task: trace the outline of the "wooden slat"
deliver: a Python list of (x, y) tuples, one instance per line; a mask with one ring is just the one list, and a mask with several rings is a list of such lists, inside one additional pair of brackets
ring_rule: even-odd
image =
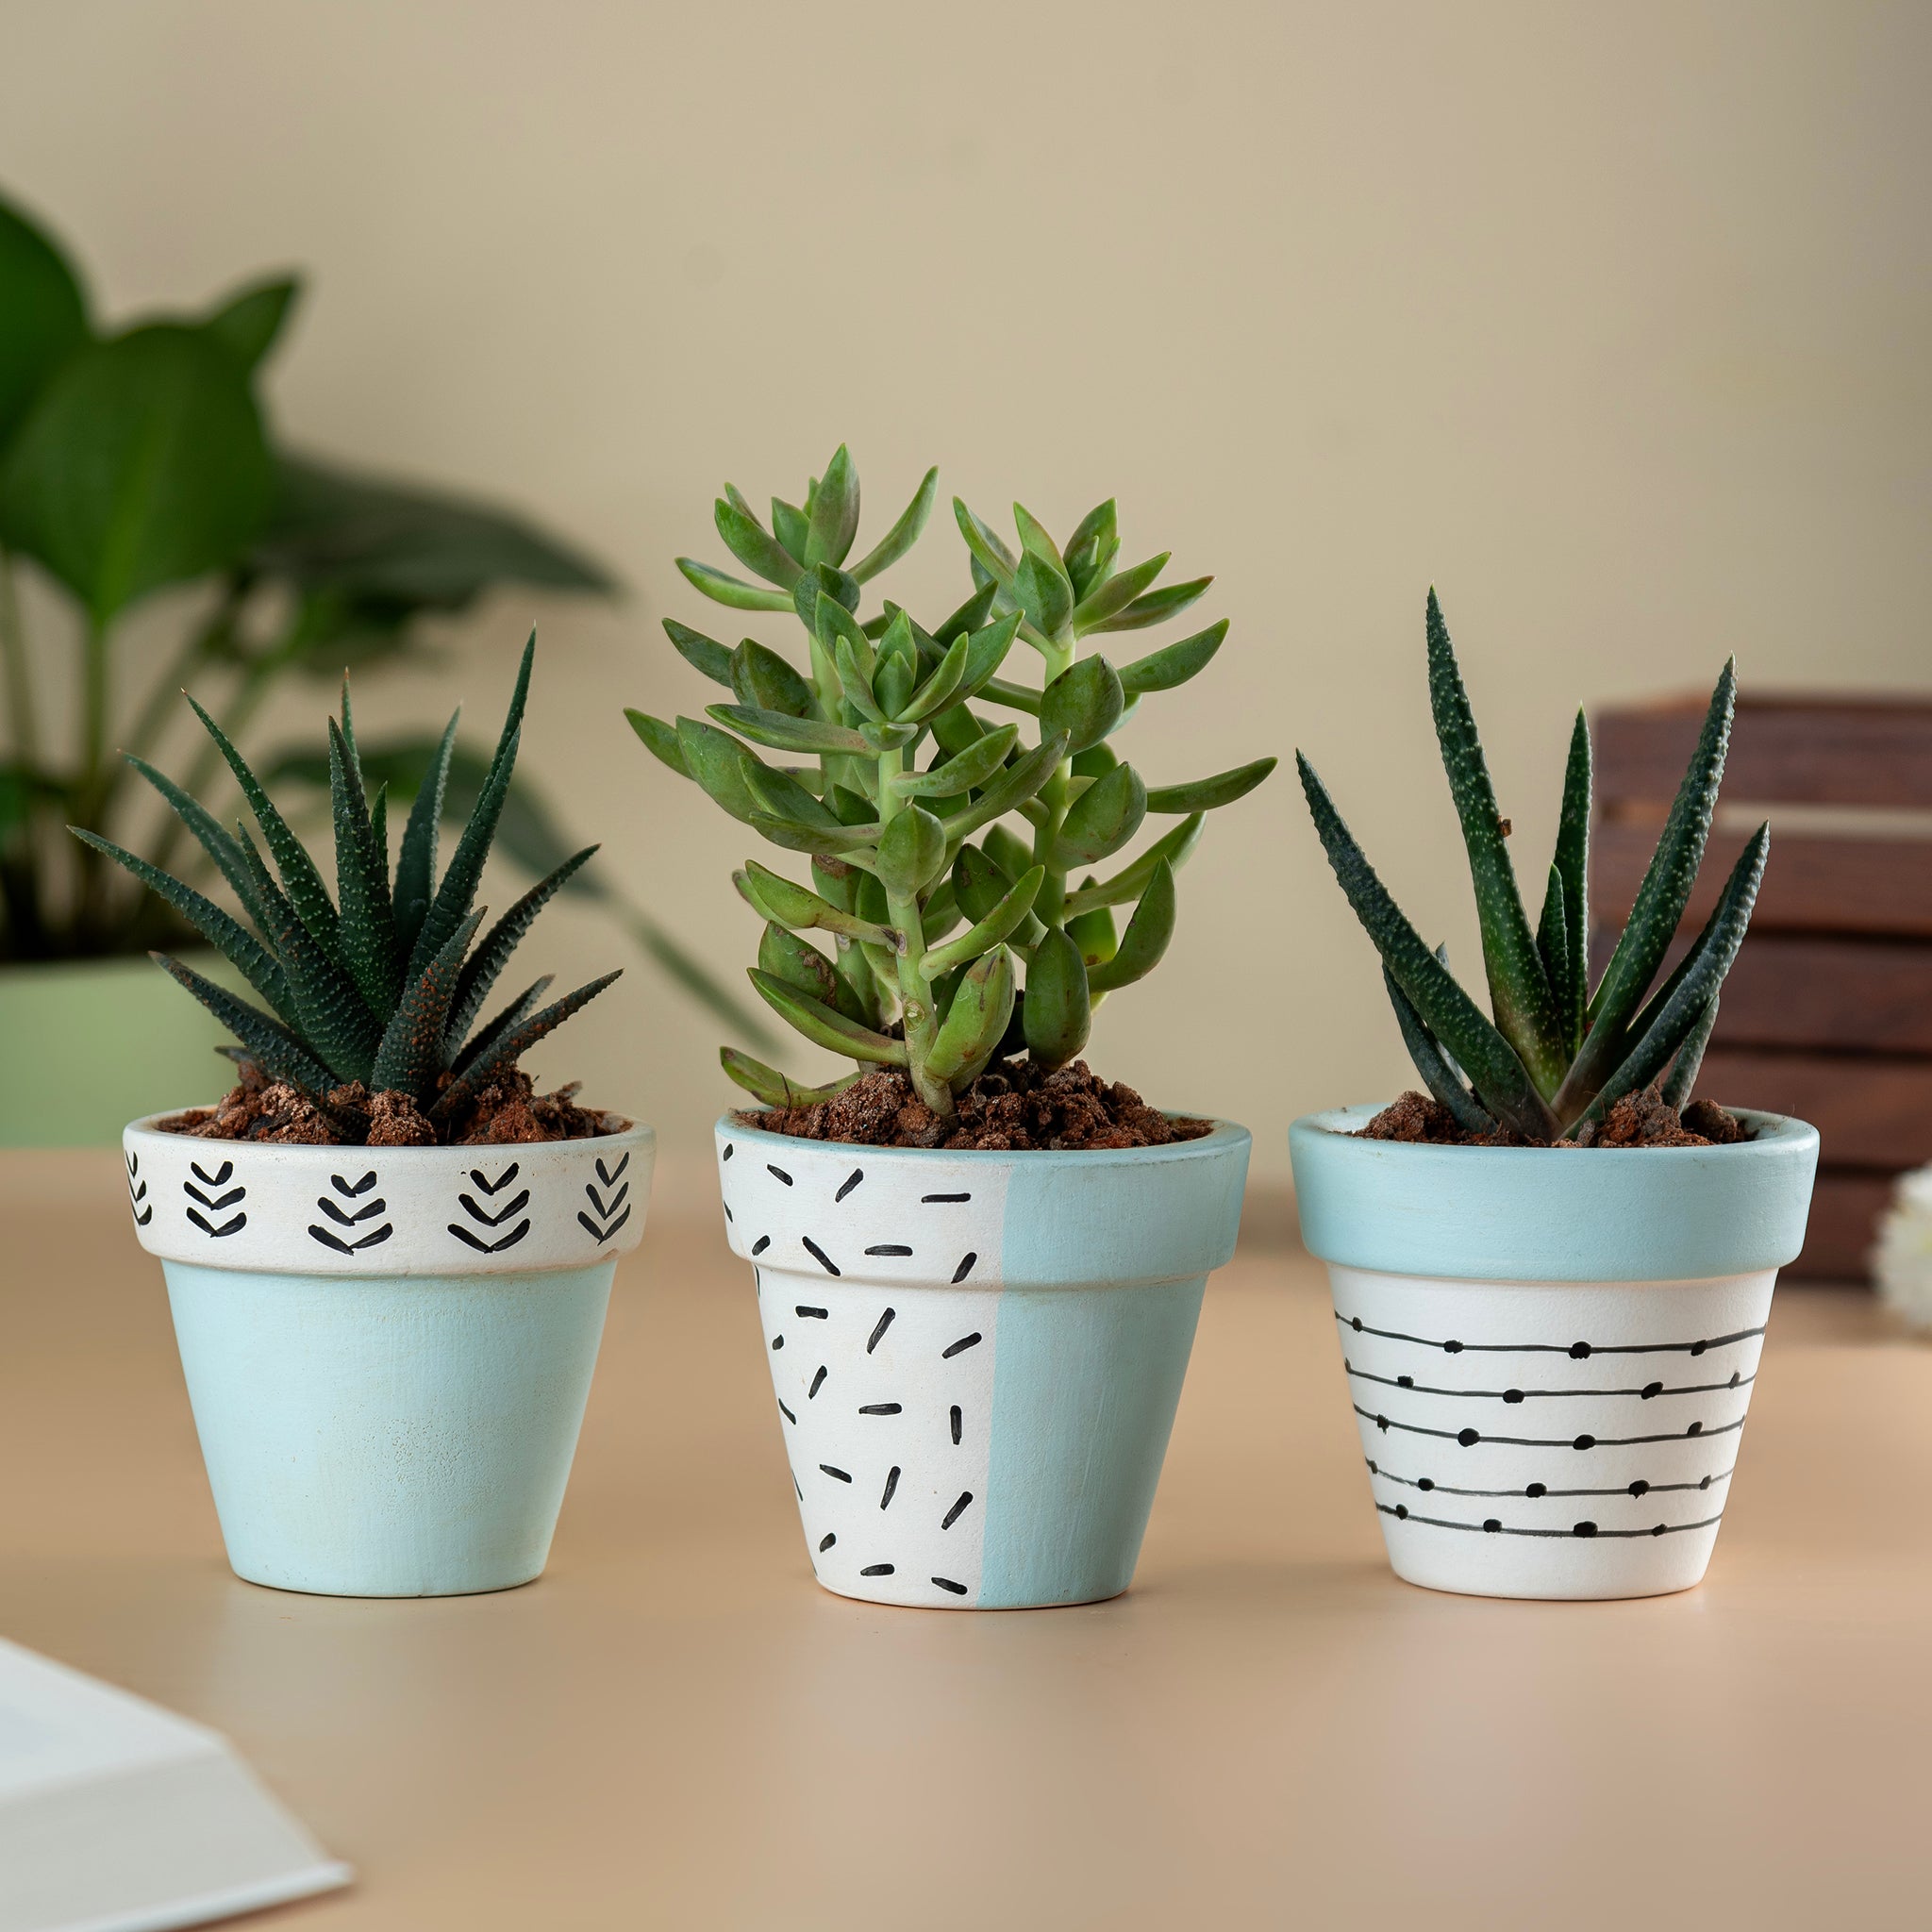
[(1804, 1248), (1799, 1257), (1783, 1271), (1784, 1276), (1861, 1282), (1869, 1277), (1868, 1254), (1875, 1239), (1878, 1221), (1890, 1200), (1893, 1182), (1889, 1177), (1855, 1173), (1821, 1172), (1817, 1178)]
[[(1824, 804), (1889, 808), (1932, 808), (1932, 705), (1918, 693), (1894, 699), (1823, 700), (1800, 696), (1749, 695), (1739, 699), (1724, 780), (1724, 796), (1733, 801)], [(1674, 796), (1695, 744), (1707, 699), (1700, 696), (1644, 708), (1606, 710), (1593, 720), (1596, 794), (1606, 804), (1667, 804)]]
[(1771, 1053), (1713, 1045), (1707, 1055), (1695, 1090), (1723, 1103), (1795, 1115), (1818, 1127), (1824, 1164), (1897, 1171), (1932, 1160), (1932, 1062), (1897, 1061), (1849, 1056)]
[[(1719, 1045), (1932, 1056), (1932, 944), (1879, 940), (1806, 938), (1753, 930), (1725, 980), (1716, 1039)], [(1616, 930), (1600, 927), (1591, 939), (1592, 971), (1600, 975), (1615, 944)], [(1686, 934), (1668, 952), (1659, 975), (1674, 968), (1690, 942)]]
[[(1774, 832), (1752, 930), (1887, 935), (1932, 939), (1932, 841), (1778, 838)], [(1657, 828), (1642, 824), (1600, 824), (1592, 834), (1591, 896), (1593, 916), (1615, 926), (1625, 917), (1657, 844)], [(1687, 917), (1699, 925), (1708, 914), (1745, 840), (1739, 834), (1713, 833)]]

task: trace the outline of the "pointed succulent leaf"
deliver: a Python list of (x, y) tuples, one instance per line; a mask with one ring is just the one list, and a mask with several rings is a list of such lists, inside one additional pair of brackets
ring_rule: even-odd
[(1152, 813), (1179, 815), (1224, 807), (1247, 795), (1270, 775), (1279, 760), (1271, 756), (1202, 780), (1151, 790), (1147, 792), (1147, 808)]
[(280, 961), (299, 1022), (297, 1029), (308, 1047), (344, 1081), (369, 1078), (382, 1026), (335, 953), (315, 940), (287, 897), (277, 892), (263, 908), (271, 923), (265, 936)]
[(858, 1071), (818, 1088), (799, 1083), (737, 1049), (726, 1046), (720, 1050), (721, 1065), (729, 1079), (772, 1108), (794, 1108), (809, 1107), (832, 1098), (861, 1076)]
[(1586, 1024), (1590, 941), (1588, 880), (1591, 799), (1591, 748), (1586, 716), (1578, 709), (1567, 759), (1554, 863), (1563, 881), (1568, 978), (1557, 991), (1559, 1019), (1566, 1029), (1565, 1051), (1574, 1056), (1582, 1043)]
[(1040, 716), (1042, 738), (1065, 733), (1070, 754), (1076, 754), (1104, 740), (1121, 720), (1125, 699), (1117, 675), (1105, 658), (1097, 654), (1081, 658), (1049, 684), (1041, 696)]
[(445, 1118), (499, 1073), (514, 1067), (523, 1055), (556, 1029), (622, 975), (621, 968), (583, 985), (508, 1030), (485, 1051), (478, 1054), (450, 1084), (429, 1110), (432, 1119)]
[(789, 591), (803, 572), (800, 566), (747, 510), (722, 496), (714, 503), (714, 521), (720, 536), (741, 563), (782, 591)]
[(484, 917), (480, 908), (468, 913), (442, 946), (398, 999), (384, 1029), (368, 1080), (372, 1091), (402, 1091), (425, 1102), (432, 1097), (442, 1068), (445, 1031), (462, 970), (464, 957)]
[(927, 471), (911, 502), (878, 544), (851, 568), (851, 576), (863, 585), (902, 558), (911, 549), (925, 526), (936, 497), (938, 470), (936, 466)]
[(845, 445), (836, 450), (808, 505), (808, 527), (805, 561), (809, 564), (826, 563), (835, 567), (842, 565), (857, 535), (860, 507), (859, 480)]
[[(795, 718), (787, 714), (746, 706), (719, 704), (707, 707), (708, 715), (753, 742), (788, 752), (806, 754), (867, 754), (869, 746), (855, 729), (810, 718)], [(687, 744), (686, 757), (691, 758)]]
[(787, 850), (824, 856), (860, 856), (879, 839), (882, 827), (875, 822), (858, 825), (831, 824), (808, 824), (762, 810), (753, 810), (748, 823), (768, 841)]
[(1175, 688), (1197, 675), (1214, 657), (1226, 634), (1229, 620), (1222, 619), (1204, 630), (1136, 660), (1118, 671), (1124, 692), (1131, 696)]
[(792, 608), (792, 598), (783, 591), (759, 588), (690, 558), (675, 558), (677, 569), (695, 589), (714, 601), (733, 608), (751, 610), (784, 610)]
[(973, 594), (931, 630), (930, 634), (938, 647), (944, 649), (960, 634), (977, 632), (986, 626), (991, 617), (998, 588), (996, 584), (989, 582), (977, 587)]
[(1011, 587), (1018, 562), (999, 536), (972, 511), (959, 497), (953, 499), (957, 523), (974, 558), (997, 586)]
[(1031, 849), (1024, 839), (1004, 824), (991, 824), (981, 841), (981, 846), (987, 856), (1003, 870), (1008, 879), (1017, 879), (1032, 862)]
[(1086, 630), (1097, 632), (1116, 632), (1148, 627), (1169, 620), (1196, 601), (1213, 582), (1211, 575), (1158, 589), (1137, 598), (1106, 621), (1087, 625)]
[(1297, 760), (1305, 794), (1329, 862), (1350, 904), (1398, 985), (1467, 1074), (1476, 1092), (1492, 1114), (1536, 1141), (1551, 1139), (1555, 1119), (1513, 1049), (1421, 939), (1395, 904), (1340, 816), (1312, 768), (1298, 752)]
[(1667, 1105), (1681, 1111), (1690, 1101), (1705, 1054), (1718, 1017), (1719, 997), (1714, 993), (1686, 1037), (1672, 1063), (1669, 1074), (1662, 1084), (1661, 1094)]
[(832, 961), (813, 946), (779, 924), (767, 921), (758, 948), (758, 969), (812, 998), (835, 1007), (838, 1002), (838, 983)]
[(70, 825), (69, 830), (83, 842), (118, 863), (172, 907), (241, 971), (254, 988), (288, 1021), (295, 1018), (292, 999), (280, 965), (258, 940), (225, 910), (190, 887), (139, 857), (86, 828)]
[(1495, 1132), (1496, 1123), (1473, 1096), (1443, 1054), (1432, 1032), (1384, 964), (1383, 978), (1404, 1042), (1416, 1068), (1432, 1096), (1450, 1112), (1459, 1126), (1473, 1135), (1486, 1135)]
[(969, 701), (988, 685), (1008, 656), (1020, 624), (1019, 612), (1015, 612), (970, 633), (959, 633), (968, 640), (967, 655), (954, 700), (957, 704)]
[(733, 670), (734, 653), (721, 642), (673, 618), (662, 620), (665, 632), (681, 657), (703, 675), (728, 688), (735, 688)]
[(939, 818), (916, 805), (908, 805), (894, 815), (879, 838), (876, 872), (891, 900), (910, 901), (946, 868), (947, 829)]
[(1703, 858), (1724, 769), (1735, 703), (1735, 661), (1727, 659), (1713, 693), (1698, 741), (1623, 932), (1589, 1006), (1590, 1030), (1577, 1058), (1598, 1078), (1606, 1072), (1605, 1052), (1639, 1006), (1681, 921)]
[(858, 725), (858, 733), (870, 752), (875, 755), (905, 747), (914, 742), (921, 734), (921, 727), (915, 724), (894, 721), (877, 723), (867, 722)]
[(1537, 949), (1557, 1005), (1558, 1042), (1566, 1060), (1575, 1045), (1569, 997), (1574, 979), (1569, 956), (1569, 926), (1567, 901), (1561, 871), (1554, 862), (1549, 872), (1545, 896), (1536, 934)]
[(1104, 742), (1089, 747), (1074, 756), (1071, 761), (1071, 774), (1077, 778), (1097, 779), (1106, 775), (1122, 762), (1118, 755), (1108, 744)]
[(231, 769), (263, 833), (291, 904), (314, 938), (326, 946), (334, 943), (340, 918), (314, 863), (268, 796), (250, 767), (209, 714), (190, 695), (189, 701)]
[(895, 948), (903, 943), (900, 935), (888, 925), (868, 921), (752, 860), (732, 876), (741, 895), (766, 919), (795, 929), (822, 928), (840, 935)]
[(1205, 821), (1205, 814), (1192, 814), (1128, 864), (1122, 872), (1091, 887), (1085, 886), (1068, 895), (1064, 910), (1072, 918), (1100, 907), (1117, 905), (1138, 899), (1144, 891), (1157, 865), (1163, 861), (1177, 871), (1197, 844)]
[(885, 1036), (849, 1019), (825, 1003), (810, 997), (761, 969), (749, 969), (749, 976), (755, 988), (779, 1016), (813, 1043), (848, 1058), (881, 1064), (906, 1066), (907, 1051), (904, 1042)]
[(1060, 759), (1066, 756), (1068, 741), (1064, 732), (1056, 732), (993, 778), (962, 813), (956, 814), (945, 823), (949, 837), (957, 845), (975, 831), (1028, 801), (1050, 780)]
[(244, 864), (239, 843), (203, 806), (145, 759), (128, 753), (125, 759), (162, 796), (215, 865), (259, 928), (261, 920), (253, 880)]
[(760, 809), (771, 814), (804, 825), (837, 825), (841, 821), (822, 801), (798, 781), (792, 774), (747, 758), (741, 766), (747, 788)]
[(752, 639), (744, 639), (732, 656), (732, 690), (744, 706), (804, 718), (811, 715), (813, 695), (810, 686), (785, 658)]
[(1131, 765), (1124, 762), (1090, 784), (1067, 811), (1050, 856), (1057, 870), (1064, 872), (1095, 863), (1119, 850), (1134, 837), (1150, 807), (1150, 798), (1141, 780)]
[(690, 779), (694, 775), (685, 759), (675, 726), (634, 708), (625, 708), (625, 715), (639, 739), (660, 761), (680, 776)]
[(975, 960), (958, 983), (925, 1060), (927, 1074), (958, 1091), (969, 1085), (989, 1062), (1006, 1032), (1015, 1000), (1015, 978), (1010, 952), (1002, 944)]
[(1116, 503), (1110, 498), (1087, 514), (1074, 531), (1065, 547), (1062, 558), (1077, 602), (1085, 599), (1106, 576), (1119, 549)]
[[(1065, 929), (1079, 947), (1090, 974), (1090, 990), (1094, 970), (1111, 959), (1119, 947), (1119, 935), (1110, 908), (1101, 907), (1063, 921)], [(1085, 883), (1091, 886), (1097, 883), (1090, 874)]]
[(390, 1012), (401, 991), (402, 960), (396, 939), (386, 849), (379, 849), (364, 794), (359, 765), (349, 735), (331, 719), (328, 728), (331, 801), (335, 839), (340, 956), (372, 1012), (380, 1018)]
[(1088, 970), (1089, 993), (1114, 991), (1145, 976), (1160, 962), (1172, 937), (1176, 920), (1176, 896), (1172, 865), (1163, 859), (1156, 864), (1122, 940), (1110, 958)]
[[(487, 1053), (513, 1027), (521, 1024), (534, 1009), (554, 980), (554, 974), (544, 974), (468, 1036), (450, 1060), (450, 1072), (458, 1076), (481, 1056)], [(445, 1030), (445, 1042), (459, 1037), (454, 1026)]]
[(1016, 527), (1022, 545), (1022, 553), (1035, 555), (1064, 575), (1064, 561), (1059, 549), (1043, 525), (1021, 504), (1015, 502), (1013, 508)]
[(1169, 561), (1172, 553), (1163, 553), (1106, 579), (1088, 594), (1072, 614), (1076, 634), (1101, 627), (1152, 586)]
[(924, 945), (929, 948), (939, 944), (962, 917), (949, 876), (942, 876), (928, 891), (921, 908), (921, 929)]
[(448, 721), (425, 775), (416, 791), (400, 846), (392, 895), (393, 912), (398, 950), (412, 953), (434, 893), (438, 837), (460, 711)]
[(953, 941), (927, 951), (920, 964), (920, 972), (928, 981), (979, 958), (1014, 934), (1027, 921), (1045, 876), (1044, 867), (1035, 865), (1007, 891), (985, 914)]
[(1024, 1018), (1026, 1044), (1031, 1058), (1041, 1066), (1056, 1068), (1075, 1058), (1085, 1046), (1091, 1030), (1091, 997), (1087, 970), (1078, 946), (1062, 928), (1050, 928), (1035, 948), (1027, 972)]
[(676, 722), (676, 743), (689, 774), (711, 798), (732, 816), (748, 824), (758, 807), (745, 781), (745, 769), (752, 756), (734, 738), (703, 721), (681, 717)]
[(1528, 923), (1507, 845), (1507, 826), (1502, 818), (1449, 634), (1433, 589), (1428, 595), (1425, 623), (1429, 692), (1441, 754), (1461, 827), (1473, 881), (1494, 1022), (1544, 1096), (1555, 1093), (1569, 1060), (1561, 1040), (1556, 999)]
[(310, 1093), (325, 1093), (339, 1082), (334, 1071), (320, 1061), (291, 1031), (268, 1015), (165, 954), (154, 952), (149, 956), (207, 1008), (237, 1038), (272, 1078), (284, 1079)]
[(965, 750), (946, 759), (925, 773), (907, 772), (893, 775), (889, 782), (891, 791), (901, 798), (955, 796), (984, 785), (1001, 769), (1018, 740), (1018, 727), (1010, 723), (974, 741)]
[(988, 853), (970, 844), (962, 846), (956, 857), (951, 875), (956, 900), (969, 919), (976, 921), (990, 916), (1014, 884), (1014, 878)]
[(1012, 593), (1025, 621), (1049, 639), (1059, 637), (1072, 617), (1074, 602), (1071, 585), (1061, 568), (1029, 548), (1022, 557), (1013, 577)]
[(960, 635), (948, 648), (938, 665), (903, 705), (892, 708), (892, 716), (907, 722), (924, 722), (953, 701), (960, 690), (971, 657), (972, 641), (969, 635)]
[(448, 1013), (446, 1034), (451, 1044), (463, 1041), (490, 992), (543, 907), (572, 879), (600, 848), (592, 844), (574, 854), (523, 894), (485, 935), (462, 967)]
[(776, 539), (794, 560), (804, 565), (808, 541), (808, 523), (804, 512), (795, 506), (774, 496), (771, 500), (771, 526)]
[(874, 693), (882, 714), (881, 722), (905, 720), (918, 679), (916, 654), (912, 656), (882, 652), (877, 664), (873, 685)]

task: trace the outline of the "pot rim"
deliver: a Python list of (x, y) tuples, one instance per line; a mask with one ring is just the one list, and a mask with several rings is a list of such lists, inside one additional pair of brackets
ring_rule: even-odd
[[(608, 1148), (619, 1142), (656, 1139), (656, 1126), (631, 1117), (623, 1130), (575, 1140), (460, 1143), (432, 1146), (390, 1146), (377, 1149), (385, 1160), (429, 1166), (437, 1159), (472, 1161), (494, 1149)], [(162, 1131), (155, 1124), (193, 1108), (168, 1108), (136, 1119), (123, 1128), (123, 1140), (137, 1135), (173, 1146), (192, 1144), (208, 1148), (242, 1148), (253, 1155), (286, 1160), (303, 1157), (338, 1159), (347, 1151), (366, 1151), (363, 1143), (294, 1143), (251, 1141), (197, 1141), (193, 1137)]]
[(1362, 1140), (1353, 1132), (1377, 1110), (1374, 1104), (1315, 1112), (1292, 1123), (1289, 1135), (1304, 1242), (1313, 1256), (1337, 1264), (1428, 1279), (1564, 1282), (1691, 1280), (1776, 1269), (1794, 1258), (1803, 1245), (1819, 1142), (1816, 1127), (1794, 1118), (1750, 1109), (1735, 1110), (1757, 1131), (1751, 1141), (1701, 1147), (1606, 1149), (1494, 1148)]
[(987, 1149), (911, 1148), (831, 1141), (816, 1141), (745, 1124), (735, 1110), (720, 1115), (714, 1124), (714, 1136), (721, 1141), (727, 1135), (773, 1146), (836, 1153), (842, 1158), (921, 1161), (930, 1159), (1022, 1162), (1030, 1167), (1049, 1162), (1098, 1164), (1110, 1161), (1143, 1162), (1198, 1158), (1253, 1139), (1247, 1126), (1213, 1116), (1176, 1109), (1160, 1109), (1170, 1118), (1207, 1119), (1212, 1123), (1209, 1134), (1164, 1144), (1123, 1148)]

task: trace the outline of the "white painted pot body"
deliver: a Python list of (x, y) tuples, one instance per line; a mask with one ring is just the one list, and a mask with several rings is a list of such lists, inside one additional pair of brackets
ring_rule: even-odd
[(238, 1575), (277, 1588), (341, 1595), (442, 1595), (511, 1588), (541, 1574), (574, 1456), (617, 1259), (641, 1238), (655, 1141), (648, 1126), (582, 1141), (481, 1147), (371, 1149), (212, 1142), (158, 1133), (143, 1121), (123, 1137), (138, 1238), (163, 1261), (184, 1374), (229, 1558)]
[(1456, 1592), (1527, 1598), (1621, 1598), (1674, 1592), (1702, 1581), (1730, 1491), (1778, 1268), (1801, 1247), (1818, 1139), (1806, 1124), (1748, 1114), (1756, 1140), (1728, 1148), (1568, 1151), (1416, 1146), (1352, 1138), (1376, 1108), (1358, 1107), (1297, 1122), (1291, 1137), (1306, 1241), (1327, 1262), (1343, 1363), (1370, 1485), (1392, 1567), (1407, 1581)]
[(1012, 1608), (1096, 1601), (1121, 1593), (1133, 1575), (1186, 1369), (1208, 1274), (1233, 1253), (1251, 1138), (1224, 1124), (1204, 1139), (1161, 1148), (1005, 1154), (878, 1148), (810, 1141), (762, 1132), (726, 1115), (716, 1133), (729, 1242), (752, 1263), (779, 1420), (815, 1576), (830, 1591), (873, 1602), (941, 1608)]

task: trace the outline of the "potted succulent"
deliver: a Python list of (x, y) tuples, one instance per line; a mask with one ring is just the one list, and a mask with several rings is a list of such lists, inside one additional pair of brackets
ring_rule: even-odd
[(1734, 702), (1734, 668), (1727, 662), (1633, 909), (1593, 989), (1588, 976), (1591, 740), (1580, 713), (1572, 737), (1556, 847), (1538, 927), (1530, 928), (1455, 652), (1432, 591), (1425, 624), (1434, 722), (1472, 868), (1493, 1018), (1485, 1016), (1394, 904), (1305, 758), (1297, 762), (1317, 831), (1345, 895), (1377, 949), (1399, 1027), (1428, 1093), (1305, 1117), (1290, 1132), (1305, 1243), (1328, 1264), (1344, 1368), (1391, 1561), (1399, 1576), (1438, 1589), (1503, 1596), (1581, 1598), (1652, 1595), (1693, 1586), (1704, 1575), (1728, 1495), (1777, 1270), (1801, 1249), (1819, 1139), (1806, 1123), (1691, 1099), (1724, 978), (1745, 934), (1768, 850), (1768, 825), (1747, 840), (1701, 932), (1657, 983), (1699, 873), (1723, 773)]
[[(365, 475), (285, 445), (262, 392), (264, 370), (286, 334), (300, 291), (292, 276), (257, 279), (198, 313), (103, 325), (58, 240), (0, 199), (0, 1144), (112, 1143), (126, 1117), (196, 1091), (221, 1032), (211, 1018), (172, 1011), (174, 996), (142, 956), (154, 945), (178, 952), (197, 938), (166, 902), (139, 891), (58, 828), (76, 823), (203, 885), (213, 872), (173, 818), (144, 811), (134, 767), (113, 750), (164, 758), (182, 687), (198, 689), (230, 738), (244, 743), (261, 705), (292, 677), (384, 667), (420, 654), (428, 623), (467, 610), (502, 584), (608, 594), (616, 586), (596, 562), (499, 508)], [(574, 875), (566, 891), (600, 901), (686, 989), (743, 1025), (741, 1000), (724, 993), (657, 923), (593, 865)], [(550, 872), (567, 851), (521, 779), (498, 850), (534, 876)], [(400, 810), (435, 757), (435, 738), (408, 733), (361, 746), (364, 767)], [(459, 743), (448, 767), (446, 823), (472, 805), (488, 761)], [(226, 774), (207, 742), (184, 776), (187, 791), (214, 806)], [(327, 775), (273, 752), (256, 760), (266, 783)], [(128, 619), (169, 591), (180, 607), (174, 628)], [(225, 973), (205, 950), (196, 965)]]
[[(917, 540), (935, 494), (935, 472), (876, 547), (854, 563), (859, 482), (842, 447), (797, 506), (774, 499), (769, 530), (733, 489), (716, 504), (718, 533), (761, 585), (682, 559), (690, 582), (728, 608), (795, 614), (805, 629), (806, 668), (752, 639), (731, 648), (675, 621), (666, 629), (686, 659), (730, 691), (704, 719), (629, 715), (647, 746), (777, 849), (809, 858), (810, 885), (748, 859), (734, 883), (764, 925), (752, 984), (791, 1029), (858, 1066), (813, 1087), (725, 1048), (724, 1070), (766, 1108), (724, 1115), (716, 1133), (729, 1242), (752, 1262), (781, 1424), (816, 1577), (835, 1592), (894, 1605), (994, 1608), (1091, 1601), (1119, 1593), (1131, 1579), (1178, 1397), (1207, 1275), (1233, 1251), (1250, 1143), (1242, 1127), (1159, 1112), (1080, 1062), (1094, 1005), (1153, 969), (1175, 923), (1175, 875), (1210, 809), (1235, 801), (1268, 775), (1271, 758), (1196, 783), (1150, 790), (1111, 743), (1141, 695), (1177, 686), (1208, 665), (1227, 629), (1223, 622), (1117, 668), (1087, 641), (1159, 623), (1194, 602), (1209, 579), (1158, 588), (1166, 556), (1120, 571), (1114, 504), (1102, 504), (1061, 546), (1018, 508), (1019, 552), (956, 503), (972, 560), (974, 593), (929, 630), (893, 602), (862, 617), (861, 590)], [(1175, 823), (1108, 877), (1087, 872), (1121, 852), (1152, 814)], [(1038, 683), (1006, 675), (1017, 644), (1041, 660)], [(994, 724), (977, 704), (1019, 714)], [(1111, 908), (1136, 908), (1118, 932)]]
[(135, 1121), (123, 1136), (129, 1199), (140, 1242), (162, 1259), (186, 1380), (229, 1558), (243, 1578), (286, 1589), (350, 1595), (435, 1595), (511, 1588), (541, 1572), (575, 1446), (617, 1257), (641, 1239), (654, 1145), (652, 1129), (575, 1105), (573, 1088), (539, 1096), (518, 1058), (619, 976), (612, 972), (546, 1005), (547, 976), (484, 1016), (491, 991), (538, 912), (596, 849), (579, 850), (488, 926), (474, 900), (511, 781), (535, 641), (531, 640), (480, 798), (439, 877), (437, 831), (456, 719), (390, 859), (386, 791), (367, 793), (344, 681), (341, 722), (329, 724), (336, 895), (230, 740), (196, 705), (259, 830), (226, 833), (192, 797), (155, 771), (145, 773), (232, 891), (246, 921), (132, 853), (84, 828), (81, 840), (151, 888), (260, 994), (258, 1007), (165, 954), (154, 957), (233, 1034), (242, 1081), (218, 1106)]

